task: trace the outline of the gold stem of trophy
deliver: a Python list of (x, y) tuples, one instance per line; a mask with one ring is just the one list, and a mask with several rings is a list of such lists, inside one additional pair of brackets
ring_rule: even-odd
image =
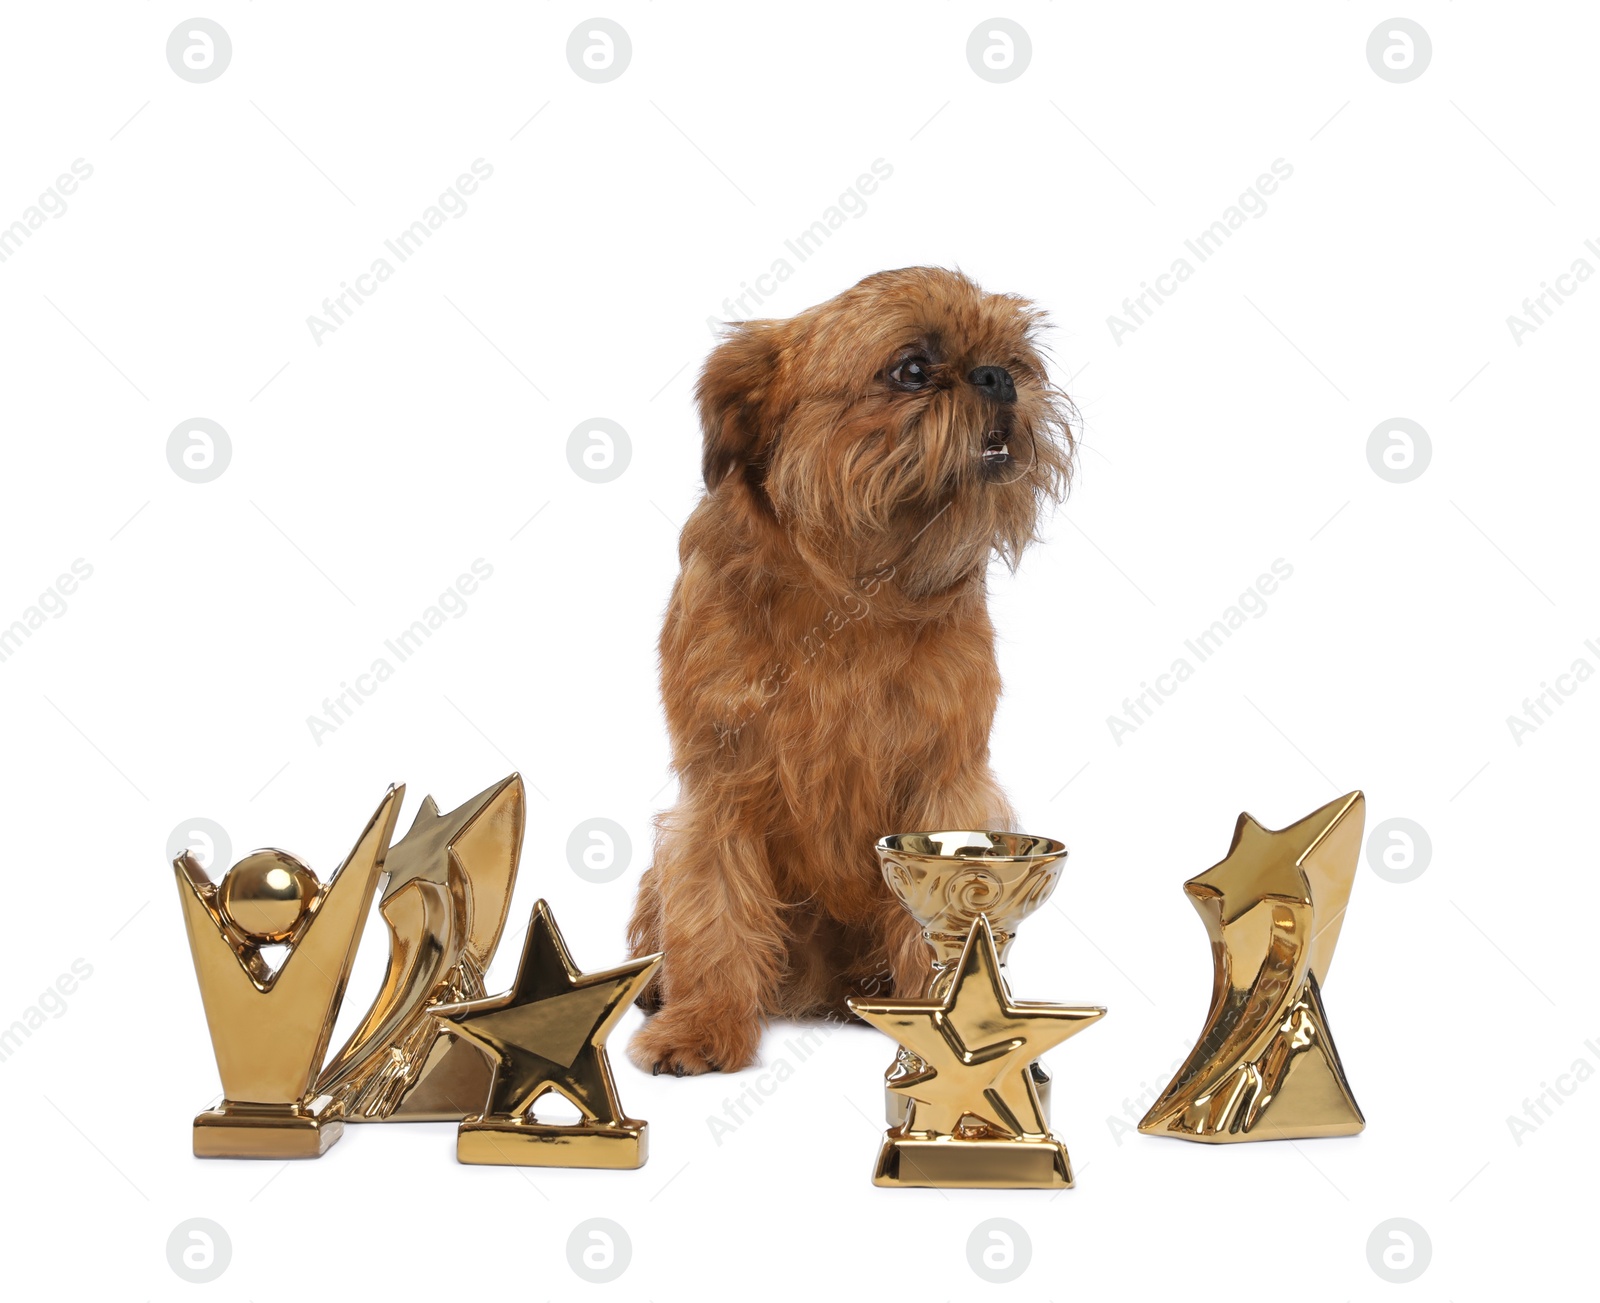
[[(889, 835), (879, 840), (875, 847), (886, 884), (921, 926), (933, 956), (925, 998), (940, 1001), (947, 996), (973, 924), (980, 914), (988, 917), (1003, 968), (1020, 924), (1049, 898), (1060, 876), (1068, 852), (1063, 844), (1048, 838), (995, 831), (943, 831)], [(905, 1125), (911, 1108), (909, 1097), (895, 1089), (896, 1084), (925, 1070), (919, 1057), (902, 1047), (885, 1074), (885, 1115), (891, 1128)], [(1049, 1117), (1050, 1076), (1037, 1060), (1028, 1066), (1046, 1121)]]

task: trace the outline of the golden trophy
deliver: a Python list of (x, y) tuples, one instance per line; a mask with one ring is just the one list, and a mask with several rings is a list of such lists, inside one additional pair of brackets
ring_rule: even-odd
[[(174, 860), (177, 885), (224, 1096), (221, 1105), (194, 1120), (193, 1145), (196, 1157), (317, 1158), (337, 1140), (343, 1128), (332, 1102), (318, 1096), (315, 1085), (385, 859), (403, 795), (404, 787), (390, 787), (341, 868), (323, 885), (303, 862), (281, 850), (259, 850), (234, 865), (214, 884), (189, 851)], [(262, 952), (269, 945), (284, 948), (275, 969)]]
[[(446, 1031), (476, 1046), (492, 1066), (492, 1077), (478, 1114), (464, 1118), (458, 1129), (457, 1156), (461, 1163), (524, 1166), (638, 1168), (647, 1160), (647, 1123), (629, 1118), (622, 1112), (605, 1047), (605, 1040), (660, 963), (659, 954), (635, 960), (609, 970), (585, 974), (576, 967), (545, 901), (535, 904), (513, 988), (502, 995), (429, 1007)], [(532, 1110), (538, 1100), (554, 1091), (579, 1109), (582, 1121), (569, 1125), (538, 1122)]]
[[(1000, 832), (949, 831), (885, 836), (875, 845), (886, 884), (921, 926), (932, 953), (930, 978), (925, 992), (931, 997), (943, 996), (977, 914), (986, 912), (995, 931), (1002, 968), (1010, 951), (1017, 927), (1049, 898), (1057, 884), (1067, 856), (1066, 846), (1052, 839)], [(917, 1057), (903, 1047), (886, 1073), (886, 1118), (891, 1128), (905, 1123), (910, 1100), (896, 1089), (896, 1082), (921, 1070)], [(1049, 1117), (1050, 1077), (1042, 1064), (1034, 1063), (1031, 1069), (1045, 1117)]]
[(1052, 892), (1067, 852), (1059, 841), (1011, 833), (959, 831), (892, 835), (877, 843), (886, 882), (919, 922), (934, 952), (933, 973), (925, 999), (848, 1000), (851, 1011), (900, 1042), (901, 1050), (886, 1076), (886, 1089), (905, 1104), (892, 1112), (873, 1178), (875, 1186), (962, 1188), (1068, 1188), (1074, 1183), (1066, 1148), (1051, 1135), (1041, 1084), (1049, 1082), (1036, 1058), (1104, 1015), (1104, 1008), (1023, 1002), (1012, 999), (1001, 969), (1018, 927)]
[(1359, 791), (1347, 794), (1287, 828), (1273, 831), (1241, 813), (1227, 858), (1183, 885), (1210, 935), (1215, 968), (1212, 1001), (1199, 1042), (1139, 1126), (1140, 1132), (1209, 1143), (1351, 1135), (1365, 1127), (1327, 1027), (1320, 993), (1339, 935), (1360, 854), (1365, 800)]
[(525, 792), (521, 778), (514, 773), (446, 815), (426, 796), (408, 834), (390, 848), (385, 864), (389, 879), (379, 906), (389, 934), (389, 965), (375, 1001), (344, 1047), (329, 1061), (317, 1083), (319, 1091), (332, 1097), (350, 1122), (457, 1120), (478, 1110), (489, 1088), (490, 1066), (481, 1052), (431, 1016), (428, 1005), (473, 1000), (486, 995), (483, 977), (504, 929), (518, 866), (525, 822)]

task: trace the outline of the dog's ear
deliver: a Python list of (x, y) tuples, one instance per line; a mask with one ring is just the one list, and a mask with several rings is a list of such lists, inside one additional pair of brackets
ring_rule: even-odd
[(702, 471), (707, 489), (714, 490), (731, 471), (752, 461), (761, 451), (764, 410), (775, 385), (779, 348), (779, 322), (762, 320), (732, 323), (722, 343), (710, 354), (695, 388), (704, 440)]

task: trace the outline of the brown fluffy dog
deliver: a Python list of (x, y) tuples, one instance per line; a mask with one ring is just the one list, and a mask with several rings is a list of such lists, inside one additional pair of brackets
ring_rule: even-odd
[(656, 1072), (734, 1071), (753, 1063), (765, 1019), (837, 1011), (852, 992), (918, 994), (930, 960), (916, 925), (883, 884), (872, 846), (885, 833), (950, 827), (1009, 828), (1012, 815), (988, 765), (989, 734), (1000, 686), (986, 601), (986, 571), (992, 553), (1013, 564), (1034, 535), (1042, 504), (1063, 494), (1073, 449), (1065, 395), (1051, 387), (1034, 338), (1043, 316), (1018, 297), (987, 294), (959, 272), (917, 267), (878, 274), (790, 320), (738, 323), (709, 359), (698, 384), (706, 492), (681, 533), (679, 574), (660, 640), (663, 697), (681, 789), (678, 806), (659, 820), (655, 860), (643, 878), (629, 932), (634, 955), (665, 951), (659, 981), (641, 1002), (658, 1010), (629, 1045), (633, 1061)]

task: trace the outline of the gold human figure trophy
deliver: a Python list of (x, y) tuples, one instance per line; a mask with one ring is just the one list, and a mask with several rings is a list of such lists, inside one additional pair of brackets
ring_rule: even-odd
[(1198, 1044), (1138, 1127), (1141, 1132), (1209, 1143), (1351, 1135), (1363, 1130), (1364, 1118), (1354, 1099), (1328, 1029), (1320, 992), (1339, 936), (1360, 853), (1365, 803), (1359, 790), (1342, 797), (1283, 830), (1267, 830), (1248, 814), (1240, 814), (1227, 858), (1184, 884), (1210, 935), (1215, 968), (1212, 1002)]
[[(225, 1098), (194, 1120), (193, 1143), (195, 1156), (282, 1159), (320, 1157), (343, 1132), (336, 1105), (318, 1096), (315, 1086), (392, 836), (405, 788), (391, 786), (339, 870), (324, 885), (298, 858), (279, 850), (259, 850), (236, 864), (214, 884), (189, 851), (174, 860), (177, 887)], [(282, 960), (274, 969), (262, 952), (267, 946), (283, 946)]]

